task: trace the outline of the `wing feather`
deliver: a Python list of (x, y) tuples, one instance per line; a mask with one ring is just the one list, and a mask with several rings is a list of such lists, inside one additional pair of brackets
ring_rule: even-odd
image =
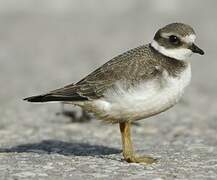
[(34, 102), (57, 101), (82, 101), (100, 98), (103, 97), (104, 92), (113, 86), (114, 86), (117, 81), (126, 81), (129, 85), (129, 86), (141, 80), (145, 80), (157, 74), (153, 73), (156, 71), (154, 64), (153, 65), (147, 60), (150, 59), (149, 53), (150, 50), (147, 45), (145, 46), (141, 46), (134, 49), (128, 51), (116, 57), (109, 61), (75, 84), (71, 84), (59, 89), (49, 92), (48, 94), (26, 98), (25, 100)]

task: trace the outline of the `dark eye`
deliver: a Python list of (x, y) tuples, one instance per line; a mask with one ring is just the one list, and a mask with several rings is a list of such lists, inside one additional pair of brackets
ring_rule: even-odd
[(175, 35), (171, 35), (170, 37), (169, 35), (169, 41), (173, 44), (178, 45), (180, 43), (180, 39), (176, 36)]

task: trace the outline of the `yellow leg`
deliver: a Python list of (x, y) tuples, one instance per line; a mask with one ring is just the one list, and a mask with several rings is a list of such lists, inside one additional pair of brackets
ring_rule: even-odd
[(120, 127), (121, 134), (122, 138), (123, 154), (125, 160), (130, 163), (143, 163), (150, 164), (156, 161), (156, 159), (146, 156), (140, 156), (142, 157), (135, 156), (131, 139), (131, 132), (130, 127), (131, 129), (131, 123), (129, 122), (121, 122), (123, 123), (119, 123)]

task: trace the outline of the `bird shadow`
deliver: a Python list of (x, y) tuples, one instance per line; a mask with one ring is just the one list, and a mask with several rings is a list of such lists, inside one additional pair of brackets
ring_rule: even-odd
[(66, 156), (91, 156), (104, 155), (117, 154), (121, 152), (121, 150), (119, 149), (98, 145), (93, 145), (86, 143), (71, 142), (67, 142), (55, 140), (45, 140), (38, 143), (32, 143), (24, 144), (16, 146), (9, 148), (0, 148), (0, 153), (9, 153), (13, 152), (18, 153), (29, 153), (48, 154), (60, 154)]
[(75, 106), (73, 110), (70, 105), (70, 110), (68, 109), (66, 109), (66, 104), (61, 103), (61, 110), (55, 114), (58, 116), (62, 116), (68, 118), (69, 118), (71, 123), (86, 123), (92, 120), (93, 118), (93, 116), (82, 108), (78, 107), (80, 108), (76, 107), (75, 109)]

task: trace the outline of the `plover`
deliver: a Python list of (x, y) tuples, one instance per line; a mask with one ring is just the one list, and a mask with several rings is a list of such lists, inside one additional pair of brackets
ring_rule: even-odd
[(32, 102), (37, 102), (60, 101), (70, 103), (81, 107), (87, 111), (95, 114), (100, 119), (107, 122), (115, 123), (119, 123), (122, 138), (123, 152), (124, 159), (128, 162), (143, 163), (152, 163), (156, 160), (148, 156), (135, 156), (133, 148), (130, 129), (132, 122), (158, 114), (165, 111), (175, 105), (180, 99), (186, 87), (190, 82), (191, 76), (191, 70), (190, 61), (184, 61), (194, 53), (203, 55), (204, 51), (195, 45), (194, 42), (196, 37), (195, 32), (191, 26), (181, 23), (172, 23), (162, 28), (157, 31), (152, 42), (130, 50), (112, 59), (75, 84), (71, 84), (62, 88), (50, 92), (46, 94), (30, 97), (23, 99)]

